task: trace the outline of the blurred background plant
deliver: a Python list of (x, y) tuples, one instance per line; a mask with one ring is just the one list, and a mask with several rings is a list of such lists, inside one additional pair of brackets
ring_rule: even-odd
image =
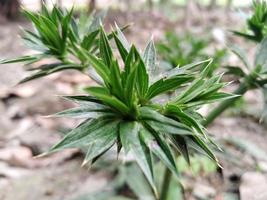
[[(162, 60), (160, 64), (161, 67), (166, 68), (166, 70), (178, 67), (178, 68), (184, 66), (189, 63), (204, 60), (211, 58), (213, 59), (211, 70), (209, 76), (213, 75), (212, 74), (217, 68), (222, 67), (222, 62), (226, 55), (226, 49), (220, 49), (210, 50), (211, 39), (206, 36), (205, 39), (201, 39), (201, 37), (196, 37), (196, 35), (189, 32), (181, 34), (178, 34), (173, 31), (171, 32), (166, 32), (163, 40), (156, 43), (157, 51), (159, 55)], [(213, 53), (209, 53), (209, 49), (211, 52)]]

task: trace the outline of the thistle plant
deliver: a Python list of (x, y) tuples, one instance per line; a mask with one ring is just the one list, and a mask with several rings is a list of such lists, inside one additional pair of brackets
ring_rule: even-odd
[[(209, 77), (208, 75), (212, 67), (210, 59), (186, 65), (161, 74), (155, 75), (157, 66), (155, 46), (153, 40), (149, 41), (143, 53), (134, 45), (129, 43), (117, 24), (110, 34), (106, 33), (99, 19), (92, 23), (86, 33), (81, 36), (79, 27), (72, 16), (72, 11), (68, 12), (54, 8), (51, 12), (45, 9), (43, 13), (34, 13), (25, 11), (26, 16), (32, 21), (37, 32), (25, 31), (23, 38), (29, 42), (31, 48), (39, 50), (40, 54), (21, 57), (17, 59), (3, 61), (3, 63), (24, 62), (28, 65), (48, 57), (55, 59), (60, 62), (45, 65), (32, 69), (38, 72), (22, 81), (24, 82), (66, 69), (73, 69), (81, 71), (91, 71), (97, 81), (98, 86), (89, 86), (84, 89), (84, 95), (63, 97), (78, 104), (78, 106), (55, 114), (56, 117), (70, 117), (84, 119), (82, 123), (67, 134), (58, 144), (54, 145), (48, 153), (54, 152), (69, 148), (79, 148), (86, 152), (84, 163), (93, 163), (115, 145), (118, 155), (122, 152), (126, 154), (130, 153), (138, 164), (152, 188), (156, 196), (158, 196), (153, 168), (156, 162), (160, 161), (179, 179), (179, 172), (176, 165), (176, 155), (182, 155), (189, 164), (190, 162), (190, 154), (196, 150), (205, 154), (211, 159), (218, 164), (218, 161), (211, 148), (217, 148), (210, 138), (206, 130), (200, 122), (204, 119), (198, 111), (203, 105), (235, 97), (235, 96), (220, 91), (227, 83), (221, 83), (222, 74)], [(175, 95), (170, 99), (161, 98), (165, 93), (172, 91)], [(113, 42), (115, 47), (111, 47)]]

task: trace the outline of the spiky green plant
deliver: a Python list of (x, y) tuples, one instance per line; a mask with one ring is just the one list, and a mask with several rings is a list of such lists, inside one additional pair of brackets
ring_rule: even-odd
[[(181, 154), (189, 164), (191, 149), (195, 149), (205, 154), (217, 163), (218, 161), (209, 146), (211, 144), (216, 147), (201, 124), (202, 117), (198, 111), (203, 105), (234, 97), (232, 95), (218, 91), (227, 84), (220, 82), (222, 75), (216, 75), (208, 77), (212, 65), (210, 59), (171, 70), (155, 77), (156, 61), (156, 52), (153, 41), (149, 42), (143, 53), (138, 50), (135, 45), (130, 45), (118, 26), (111, 34), (107, 34), (99, 22), (92, 24), (81, 39), (79, 29), (72, 16), (72, 11), (66, 13), (54, 7), (51, 13), (46, 9), (41, 13), (24, 12), (33, 23), (37, 33), (25, 31), (24, 39), (29, 41), (31, 47), (39, 50), (40, 54), (27, 56), (12, 60), (6, 60), (2, 63), (9, 63), (22, 62), (35, 63), (39, 60), (47, 57), (56, 59), (60, 62), (41, 66), (37, 68), (38, 72), (21, 82), (27, 81), (65, 69), (75, 69), (82, 72), (88, 68), (96, 74), (98, 86), (91, 86), (84, 89), (85, 94), (81, 96), (65, 96), (65, 98), (77, 103), (78, 107), (57, 113), (57, 117), (65, 117), (84, 118), (83, 122), (66, 135), (58, 144), (51, 148), (50, 153), (69, 148), (79, 148), (86, 151), (84, 163), (93, 163), (113, 146), (117, 147), (118, 154), (123, 150), (126, 154), (131, 153), (157, 195), (157, 191), (154, 179), (155, 175), (153, 168), (156, 161), (161, 160), (172, 173), (179, 177), (179, 172), (176, 165), (176, 155)], [(175, 91), (175, 96), (168, 100), (163, 100), (159, 97), (170, 91)], [(116, 49), (111, 48), (110, 38), (114, 39)], [(117, 50), (121, 58), (115, 57)], [(193, 70), (201, 66), (202, 71)]]
[[(13, 59), (2, 60), (1, 64), (19, 63), (18, 62), (24, 63), (28, 71), (33, 71), (32, 75), (21, 80), (20, 84), (31, 80), (49, 75), (64, 70), (77, 70), (81, 72), (86, 73), (93, 77), (95, 76), (88, 71), (88, 66), (89, 64), (86, 57), (83, 52), (85, 50), (91, 53), (98, 53), (97, 47), (99, 40), (99, 29), (103, 19), (105, 16), (105, 12), (100, 12), (93, 16), (84, 16), (79, 18), (78, 20), (73, 17), (73, 8), (69, 11), (61, 9), (55, 6), (50, 12), (44, 4), (41, 12), (33, 12), (26, 10), (23, 11), (24, 15), (31, 21), (34, 27), (33, 31), (24, 29), (22, 35), (22, 39), (27, 46), (36, 52), (34, 55), (28, 55)], [(49, 64), (45, 64), (38, 67), (30, 67), (34, 64), (38, 64), (39, 61), (47, 62), (47, 58), (55, 62), (48, 61)], [(112, 33), (107, 36), (110, 40), (112, 37)], [(129, 26), (125, 26), (121, 30), (125, 29)]]
[[(238, 95), (243, 96), (247, 91), (255, 89), (260, 89), (264, 92), (266, 90), (267, 78), (267, 70), (266, 66), (267, 56), (267, 35), (266, 28), (267, 20), (266, 22), (267, 12), (267, 3), (264, 1), (253, 1), (253, 9), (254, 7), (253, 15), (247, 19), (248, 28), (247, 32), (251, 33), (250, 34), (238, 32), (235, 31), (234, 33), (246, 39), (247, 40), (251, 40), (257, 43), (258, 45), (257, 51), (256, 51), (253, 62), (248, 61), (248, 56), (245, 50), (238, 46), (231, 46), (230, 48), (234, 54), (238, 56), (243, 66), (228, 66), (226, 69), (228, 74), (231, 74), (237, 77), (240, 81), (238, 88), (233, 92)], [(203, 125), (208, 125), (224, 111), (233, 105), (237, 99), (236, 97), (235, 99), (227, 100), (223, 102), (216, 108), (211, 111), (203, 122)], [(264, 116), (266, 111), (263, 112)]]
[(253, 12), (251, 16), (247, 19), (247, 28), (245, 32), (233, 31), (236, 35), (243, 37), (249, 40), (251, 40), (255, 42), (260, 42), (264, 39), (263, 38), (267, 36), (267, 2), (263, 0), (258, 0), (260, 1), (254, 0), (253, 3)]

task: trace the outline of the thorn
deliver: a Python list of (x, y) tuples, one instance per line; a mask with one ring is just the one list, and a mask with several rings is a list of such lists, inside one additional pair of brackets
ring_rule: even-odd
[(83, 167), (90, 161), (85, 159), (82, 164), (81, 167)]
[(44, 153), (43, 153), (33, 157), (33, 159), (36, 159), (44, 157), (48, 155), (50, 153), (46, 152)]
[(44, 118), (48, 118), (57, 117), (59, 117), (54, 114), (50, 114), (52, 115), (45, 115), (40, 117)]
[(115, 27), (115, 28), (120, 30), (119, 26), (117, 25), (116, 21), (114, 21)]

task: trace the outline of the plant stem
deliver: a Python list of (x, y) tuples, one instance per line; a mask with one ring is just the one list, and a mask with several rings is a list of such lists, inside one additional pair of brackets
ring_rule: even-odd
[[(216, 108), (211, 111), (206, 118), (206, 120), (202, 122), (203, 126), (207, 126), (212, 123), (215, 119), (229, 107), (233, 105), (239, 98), (233, 98), (224, 101)], [(240, 83), (239, 87), (233, 92), (233, 94), (242, 96), (243, 95), (250, 89), (245, 81), (241, 83)]]
[(171, 180), (172, 174), (170, 170), (166, 167), (165, 170), (163, 182), (161, 187), (161, 191), (160, 200), (167, 200), (169, 188)]

